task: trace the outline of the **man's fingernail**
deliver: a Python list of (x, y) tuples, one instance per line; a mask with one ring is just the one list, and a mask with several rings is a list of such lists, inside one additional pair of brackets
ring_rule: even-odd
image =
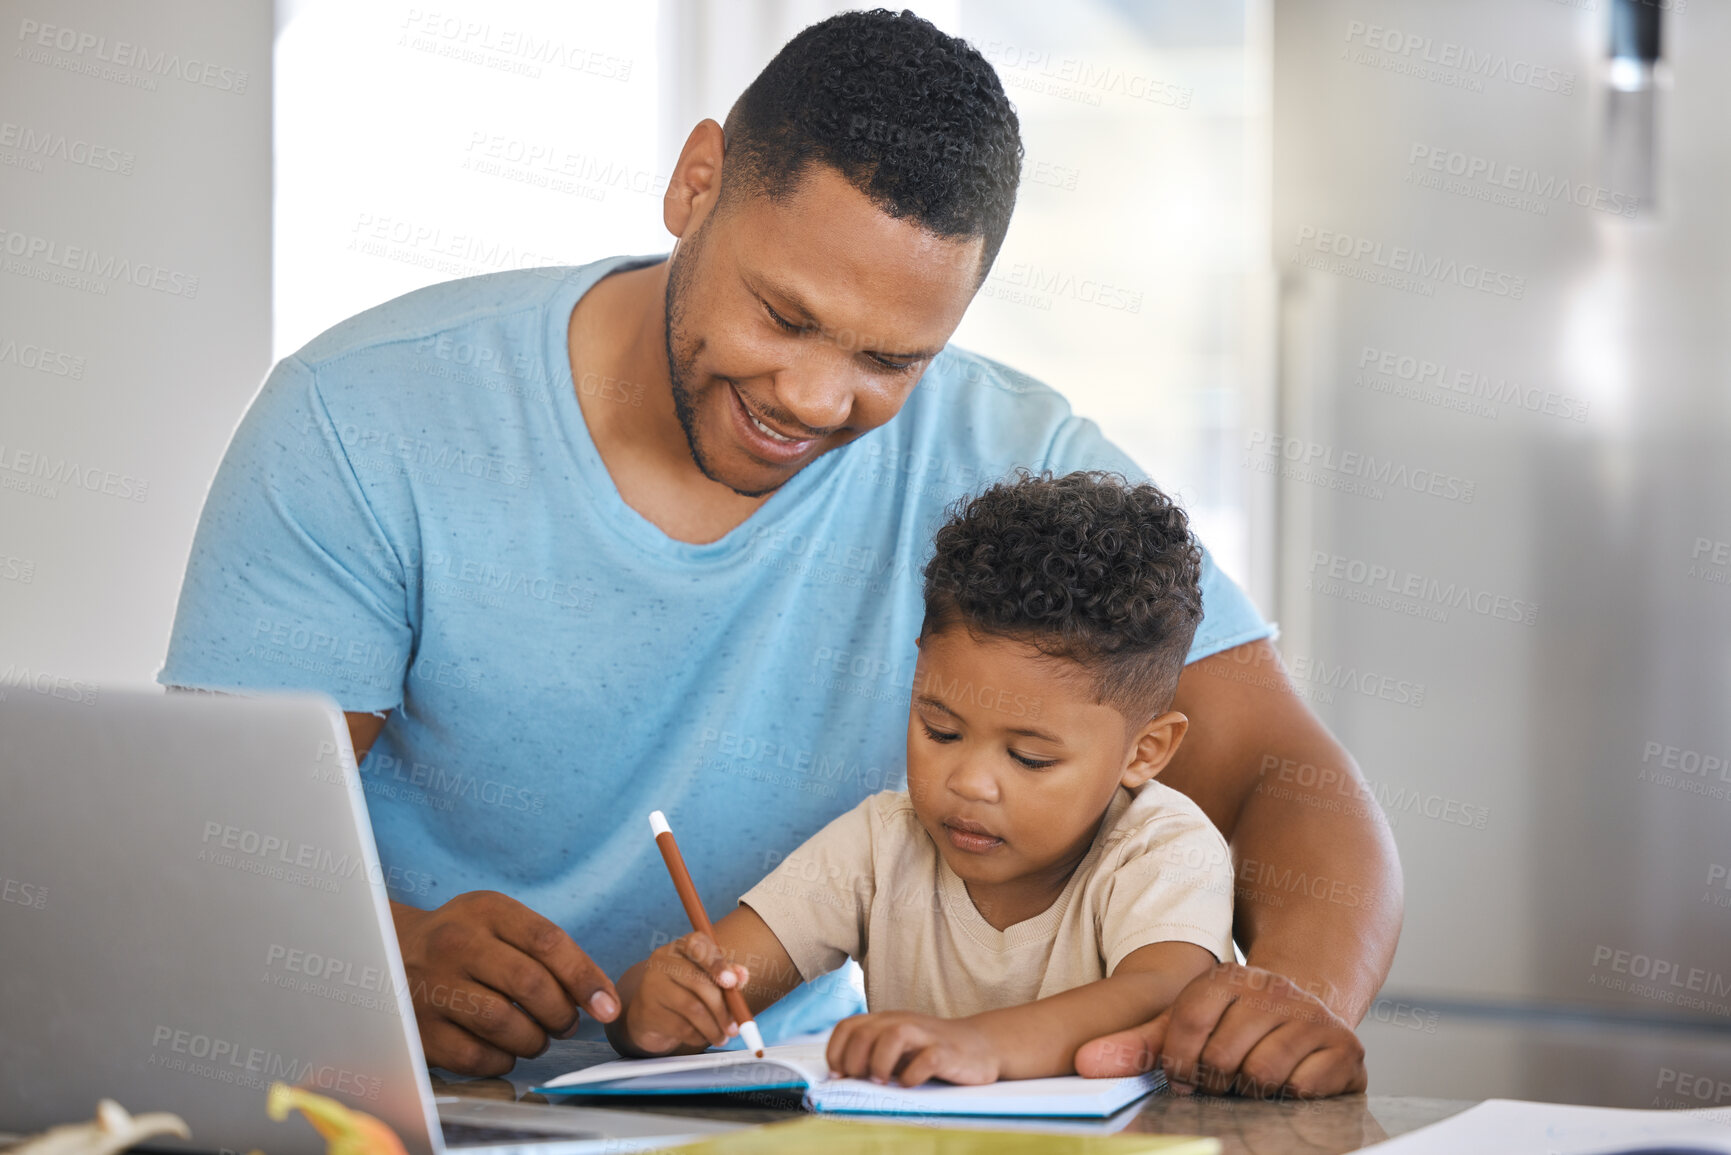
[(604, 1021), (609, 1021), (616, 1016), (619, 1010), (619, 1006), (615, 998), (607, 992), (603, 991), (592, 996), (590, 1003), (590, 1009), (595, 1016)]

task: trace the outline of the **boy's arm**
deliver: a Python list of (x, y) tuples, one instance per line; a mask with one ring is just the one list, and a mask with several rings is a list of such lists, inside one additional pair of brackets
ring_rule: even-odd
[(776, 935), (756, 912), (743, 904), (715, 923), (715, 940), (696, 932), (666, 944), (627, 971), (617, 986), (625, 1010), (606, 1026), (607, 1037), (619, 1053), (635, 1057), (698, 1052), (711, 1045), (721, 1046), (738, 1029), (723, 1000), (721, 986), (739, 986), (753, 1016), (780, 999), (802, 980), (796, 966)]
[(1187, 941), (1146, 944), (1125, 957), (1110, 977), (1026, 1004), (951, 1020), (896, 1012), (855, 1016), (837, 1025), (827, 1052), (831, 1068), (844, 1075), (895, 1081), (910, 1087), (936, 1077), (961, 1084), (1073, 1074), (1075, 1052), (1085, 1041), (1145, 1021), (1167, 1008), (1187, 984), (1216, 965), (1213, 953)]

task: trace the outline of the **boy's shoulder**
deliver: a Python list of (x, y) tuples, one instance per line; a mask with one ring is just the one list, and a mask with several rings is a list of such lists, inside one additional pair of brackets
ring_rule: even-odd
[(869, 796), (860, 803), (859, 810), (865, 817), (874, 837), (903, 837), (911, 830), (921, 832), (918, 817), (908, 792), (885, 790)]
[(1121, 862), (1152, 853), (1176, 853), (1186, 866), (1197, 868), (1230, 863), (1229, 850), (1225, 838), (1196, 802), (1181, 792), (1161, 783), (1156, 778), (1137, 790), (1104, 837), (1104, 856)]

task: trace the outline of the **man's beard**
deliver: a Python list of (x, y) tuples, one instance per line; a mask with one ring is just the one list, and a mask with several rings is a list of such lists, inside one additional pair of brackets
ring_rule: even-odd
[(702, 344), (698, 344), (682, 362), (676, 352), (676, 333), (682, 319), (682, 299), (700, 252), (702, 234), (708, 223), (707, 219), (687, 246), (678, 247), (671, 258), (664, 303), (664, 336), (672, 398), (677, 418), (687, 441), (693, 461), (705, 477), (744, 497), (755, 498), (767, 496), (780, 488), (780, 482), (766, 488), (753, 490), (743, 489), (718, 473), (706, 456), (697, 433), (697, 413), (695, 397), (689, 383)]

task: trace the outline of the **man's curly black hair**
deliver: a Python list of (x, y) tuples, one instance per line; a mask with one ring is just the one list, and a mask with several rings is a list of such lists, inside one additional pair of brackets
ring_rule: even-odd
[(881, 9), (842, 13), (806, 28), (788, 42), (738, 98), (724, 124), (726, 144), (721, 201), (746, 191), (778, 198), (793, 189), (812, 163), (829, 165), (891, 217), (910, 219), (939, 236), (985, 238), (979, 278), (983, 280), (1003, 240), (1014, 207), (1023, 152), (1016, 115), (991, 64), (967, 42), (947, 35), (909, 10), (898, 14)]
[(1044, 654), (1073, 661), (1093, 676), (1096, 696), (1137, 725), (1168, 709), (1203, 609), (1200, 588), (1201, 551), (1191, 535), (1186, 514), (1153, 484), (1130, 484), (1120, 476), (1101, 472), (1034, 475), (1025, 470), (957, 505), (935, 539), (935, 554), (925, 569), (925, 638), (961, 622), (974, 634), (1006, 637), (1028, 643)]

